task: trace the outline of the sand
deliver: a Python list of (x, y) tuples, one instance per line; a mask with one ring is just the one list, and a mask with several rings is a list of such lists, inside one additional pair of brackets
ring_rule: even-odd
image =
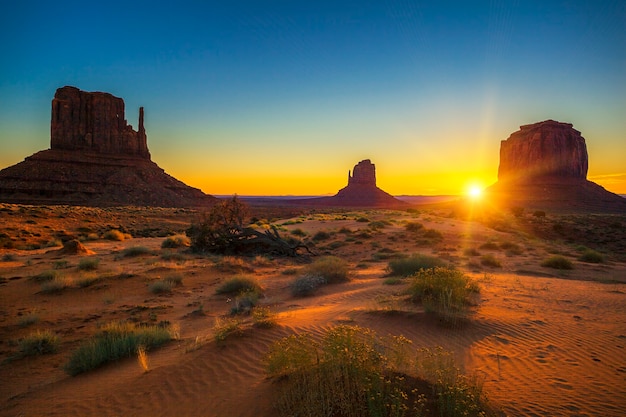
[[(293, 259), (243, 260), (266, 289), (260, 303), (277, 313), (277, 326), (267, 329), (251, 327), (250, 318), (244, 318), (242, 334), (217, 344), (211, 339), (215, 320), (227, 316), (233, 303), (227, 296), (214, 294), (218, 285), (236, 273), (216, 269), (219, 258), (186, 254), (182, 248), (168, 251), (180, 253), (184, 260), (163, 260), (162, 237), (134, 238), (116, 243), (102, 239), (82, 242), (94, 255), (61, 255), (53, 247), (34, 250), (0, 249), (0, 257), (9, 254), (13, 257), (0, 263), (0, 415), (93, 416), (275, 416), (271, 398), (276, 386), (266, 376), (262, 359), (273, 341), (293, 333), (309, 332), (317, 337), (330, 327), (344, 323), (370, 328), (382, 335), (405, 335), (417, 348), (440, 346), (453, 353), (461, 369), (484, 380), (484, 389), (493, 406), (510, 416), (620, 416), (626, 414), (626, 263), (608, 254), (605, 264), (588, 264), (574, 260), (571, 245), (530, 238), (526, 235), (496, 231), (479, 223), (447, 218), (436, 213), (409, 214), (402, 212), (369, 211), (358, 214), (374, 220), (394, 220), (368, 238), (346, 239), (369, 227), (356, 219), (358, 215), (316, 215), (293, 218), (284, 230), (302, 229), (311, 236), (319, 230), (331, 231), (332, 238), (317, 244), (316, 252), (337, 254), (349, 262), (352, 279), (348, 283), (323, 286), (313, 297), (293, 298), (288, 287), (296, 276), (282, 272), (304, 266)], [(476, 279), (481, 285), (480, 299), (468, 324), (452, 328), (443, 327), (436, 318), (404, 300), (401, 285), (385, 285), (387, 262), (383, 248), (403, 253), (425, 253), (447, 259)], [(62, 367), (80, 342), (95, 332), (99, 323), (130, 319), (146, 322), (168, 321), (180, 328), (180, 337), (163, 347), (148, 352), (149, 372), (145, 372), (132, 357), (71, 378)], [(58, 271), (75, 280), (93, 273), (103, 279), (84, 289), (73, 285), (57, 294), (43, 294), (30, 277), (57, 265), (60, 260), (68, 264)], [(37, 329), (50, 329), (62, 338), (57, 353), (17, 358), (17, 341)], [(491, 254), (501, 261), (501, 268), (481, 266), (478, 258), (464, 255), (464, 248), (477, 248), (488, 239), (519, 243), (523, 253), (507, 256), (502, 250), (478, 250), (483, 254)], [(443, 234), (441, 241), (425, 244), (403, 230), (406, 221), (416, 221)], [(164, 295), (151, 294), (147, 285), (174, 272), (183, 276), (183, 285)], [(574, 261), (574, 271), (555, 271), (539, 264), (556, 249)], [(132, 258), (120, 258), (121, 249), (139, 245), (153, 249), (153, 254)], [(95, 272), (79, 271), (79, 260), (95, 256), (101, 260)], [(29, 313), (39, 318), (34, 324), (23, 325), (23, 317)], [(47, 222), (40, 217), (32, 228), (43, 229)], [(352, 234), (336, 233), (340, 228), (351, 228)], [(330, 250), (331, 243), (339, 241), (345, 244)], [(76, 228), (70, 222), (55, 227)]]

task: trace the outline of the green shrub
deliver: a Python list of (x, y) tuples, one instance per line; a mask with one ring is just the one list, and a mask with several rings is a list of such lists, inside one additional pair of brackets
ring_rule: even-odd
[(58, 260), (53, 263), (53, 268), (56, 269), (63, 269), (68, 268), (69, 262), (66, 260)]
[[(267, 374), (276, 381), (275, 405), (280, 416), (389, 416), (394, 417), (423, 415), (427, 406), (432, 409), (433, 415), (448, 416), (486, 416), (485, 398), (479, 385), (472, 385), (471, 380), (463, 377), (453, 363), (438, 361), (438, 356), (427, 357), (418, 364), (429, 372), (414, 367), (408, 358), (411, 342), (402, 336), (382, 338), (371, 330), (355, 326), (339, 326), (326, 331), (319, 342), (306, 333), (291, 336), (276, 341), (270, 348), (265, 358)], [(431, 381), (427, 381), (419, 374), (432, 376)], [(407, 367), (411, 374), (406, 373)]]
[(479, 292), (479, 286), (461, 271), (453, 269), (440, 267), (432, 269), (425, 269), (421, 270), (412, 277), (408, 291), (413, 301), (420, 301), (427, 312), (435, 312), (444, 322), (454, 324), (460, 319), (465, 319), (469, 312), (470, 298), (473, 293)]
[(53, 353), (58, 350), (59, 340), (58, 336), (48, 330), (42, 331), (38, 330), (19, 340), (18, 345), (20, 355), (25, 356)]
[(139, 325), (129, 322), (113, 322), (101, 327), (96, 334), (84, 342), (74, 351), (65, 367), (66, 372), (73, 376), (96, 368), (106, 363), (136, 355), (139, 347), (148, 349), (162, 345), (173, 338), (168, 327), (153, 325)]
[(417, 222), (408, 222), (405, 226), (406, 231), (416, 233), (414, 232), (418, 232), (423, 229), (423, 225), (421, 223)]
[(171, 283), (171, 285), (176, 287), (178, 286), (182, 286), (183, 277), (181, 274), (175, 273), (169, 275), (165, 277), (164, 281)]
[(322, 276), (328, 284), (337, 283), (349, 281), (348, 272), (348, 265), (346, 261), (340, 258), (333, 256), (325, 256), (315, 260), (312, 264), (311, 264), (304, 268), (305, 274)]
[(103, 280), (103, 279), (104, 278), (93, 275), (85, 275), (87, 276), (82, 276), (76, 279), (75, 283), (79, 288), (83, 288), (88, 287), (94, 284)]
[(153, 281), (149, 286), (149, 290), (154, 294), (162, 294), (171, 292), (172, 289), (174, 285), (170, 281), (164, 280)]
[(578, 259), (583, 262), (590, 263), (603, 263), (604, 261), (604, 256), (600, 253), (594, 250), (590, 249), (586, 249), (581, 255)]
[(61, 277), (61, 273), (55, 270), (48, 270), (40, 273), (36, 275), (29, 277), (30, 280), (39, 283), (51, 281), (57, 278), (57, 277)]
[(239, 294), (246, 291), (261, 292), (262, 288), (256, 279), (250, 277), (244, 276), (236, 276), (229, 279), (220, 285), (216, 290), (216, 294)]
[(257, 305), (259, 297), (259, 292), (252, 290), (248, 290), (242, 292), (237, 295), (233, 301), (233, 305), (231, 308), (231, 315), (242, 314), (250, 314), (254, 307)]
[(148, 248), (144, 246), (132, 246), (127, 248), (122, 251), (122, 257), (136, 257), (144, 255), (151, 255), (152, 251)]
[(364, 217), (358, 217), (356, 220), (357, 222), (361, 222), (366, 223), (371, 221), (368, 218)]
[(423, 237), (430, 239), (439, 240), (443, 238), (443, 237), (442, 233), (434, 229), (426, 229), (423, 233)]
[(324, 231), (318, 231), (312, 238), (312, 240), (316, 241), (320, 241), (329, 239), (331, 236), (328, 232)]
[(269, 307), (255, 307), (252, 311), (252, 319), (254, 326), (262, 328), (270, 328), (275, 326), (277, 322), (276, 319), (276, 314), (272, 312)]
[(223, 342), (229, 337), (235, 335), (241, 335), (242, 333), (241, 327), (242, 323), (240, 319), (236, 318), (223, 319), (217, 318), (213, 329), (214, 331), (214, 339), (218, 344)]
[(296, 228), (291, 231), (291, 235), (292, 234), (296, 236), (300, 236), (301, 237), (306, 236), (306, 232), (305, 232), (301, 229), (300, 228)]
[(384, 228), (388, 225), (388, 222), (380, 221), (373, 221), (368, 224), (368, 227), (374, 230), (376, 230)]
[(311, 295), (322, 285), (327, 283), (326, 279), (322, 276), (317, 274), (312, 274), (308, 273), (296, 278), (290, 286), (291, 292), (293, 296), (298, 297), (303, 297)]
[(72, 281), (68, 278), (62, 276), (58, 276), (50, 281), (42, 282), (40, 289), (41, 293), (49, 294), (61, 292), (63, 290), (71, 286)]
[(559, 255), (554, 255), (544, 260), (541, 264), (541, 266), (555, 269), (568, 270), (573, 269), (573, 265), (571, 261), (564, 257)]
[(486, 254), (482, 256), (481, 257), (481, 263), (482, 265), (491, 267), (500, 268), (501, 266), (501, 262), (491, 254)]
[(190, 246), (191, 242), (187, 236), (183, 235), (175, 235), (166, 238), (163, 242), (161, 246), (163, 248), (173, 248), (186, 247)]
[(405, 258), (391, 260), (388, 265), (388, 270), (392, 276), (410, 276), (423, 269), (432, 269), (436, 267), (441, 267), (446, 265), (446, 263), (438, 258), (421, 254), (416, 254), (409, 257)]
[(92, 271), (97, 269), (99, 265), (100, 259), (98, 258), (84, 258), (80, 260), (78, 267), (79, 270), (88, 271)]

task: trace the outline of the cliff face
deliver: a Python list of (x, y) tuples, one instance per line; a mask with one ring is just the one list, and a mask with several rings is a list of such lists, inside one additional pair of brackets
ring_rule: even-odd
[(123, 100), (108, 93), (82, 91), (75, 87), (66, 86), (58, 89), (52, 101), (51, 128), (51, 150), (78, 150), (117, 155), (133, 156), (150, 159), (150, 155), (147, 146), (147, 138), (143, 123), (143, 106), (139, 112), (139, 118), (138, 131), (134, 131), (125, 119), (125, 106)]
[(571, 124), (549, 120), (520, 127), (520, 130), (510, 135), (508, 139), (501, 142), (498, 181), (485, 191), (493, 201), (509, 207), (521, 207), (543, 209), (566, 212), (626, 213), (626, 199), (621, 197), (586, 179), (588, 167), (588, 156), (585, 140), (579, 131), (575, 130)]
[(0, 202), (31, 204), (61, 204), (102, 206), (125, 205), (175, 207), (201, 206), (210, 204), (217, 199), (195, 188), (190, 187), (166, 173), (151, 160), (147, 145), (147, 138), (143, 123), (143, 107), (139, 112), (139, 127), (137, 132), (124, 120), (124, 100), (107, 93), (82, 91), (74, 87), (58, 88), (52, 103), (51, 134), (51, 149), (42, 151), (28, 157), (24, 161), (0, 171)]
[(574, 129), (572, 124), (549, 120), (529, 125), (521, 126), (519, 131), (512, 133), (508, 139), (501, 142), (498, 181), (517, 181), (521, 182), (536, 181), (542, 177), (586, 179), (588, 167), (588, 156), (585, 141), (580, 132)]

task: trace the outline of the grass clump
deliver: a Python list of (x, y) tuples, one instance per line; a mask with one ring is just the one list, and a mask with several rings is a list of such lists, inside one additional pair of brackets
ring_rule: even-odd
[(541, 266), (556, 269), (565, 270), (569, 270), (573, 269), (573, 265), (570, 260), (560, 255), (554, 255), (544, 260), (541, 264)]
[(304, 269), (305, 274), (322, 276), (328, 284), (345, 282), (349, 280), (349, 274), (348, 265), (346, 261), (338, 257), (332, 256), (324, 256), (317, 259), (305, 268)]
[(274, 327), (277, 323), (276, 314), (271, 311), (269, 307), (255, 307), (252, 311), (252, 317), (253, 325), (257, 327), (264, 328), (269, 328)]
[(490, 254), (486, 254), (482, 256), (481, 257), (480, 263), (485, 266), (497, 268), (499, 268), (502, 266), (500, 261), (492, 255)]
[(189, 247), (191, 243), (190, 239), (185, 235), (175, 235), (166, 238), (162, 243), (161, 248), (172, 248)]
[(22, 315), (19, 319), (17, 324), (21, 327), (27, 327), (34, 324), (38, 323), (40, 321), (40, 317), (36, 310), (32, 311)]
[(245, 272), (252, 272), (253, 270), (242, 258), (231, 256), (223, 256), (214, 264), (215, 268), (222, 272), (230, 273)]
[(80, 288), (85, 288), (90, 286), (98, 282), (102, 281), (103, 278), (95, 275), (87, 275), (83, 276), (79, 277), (81, 278), (76, 279), (75, 284)]
[(578, 259), (583, 262), (590, 263), (602, 263), (605, 261), (604, 257), (605, 256), (600, 253), (594, 250), (590, 249), (585, 249)]
[(148, 247), (142, 246), (132, 246), (127, 248), (122, 251), (122, 257), (136, 257), (144, 255), (148, 255), (152, 254), (152, 252)]
[(78, 269), (84, 271), (92, 271), (97, 270), (99, 265), (100, 259), (98, 258), (84, 258), (79, 261)]
[(116, 229), (112, 229), (104, 233), (103, 238), (108, 240), (117, 241), (123, 241), (126, 239), (126, 235), (120, 231)]
[(59, 340), (58, 336), (48, 330), (40, 331), (38, 330), (19, 340), (18, 345), (20, 356), (29, 356), (53, 353), (58, 350)]
[(312, 240), (317, 242), (329, 239), (331, 236), (328, 232), (324, 231), (318, 231), (312, 238)]
[(470, 302), (472, 294), (478, 293), (479, 289), (478, 285), (462, 272), (454, 269), (440, 267), (432, 269), (425, 269), (421, 270), (412, 277), (408, 291), (413, 301), (421, 302), (427, 312), (432, 312), (438, 315), (444, 322), (454, 324), (460, 319), (465, 319), (469, 312)]
[(410, 276), (421, 270), (430, 269), (446, 266), (446, 263), (438, 258), (421, 254), (416, 254), (409, 257), (391, 260), (388, 265), (388, 271), (391, 276)]
[(149, 290), (154, 294), (161, 294), (170, 293), (171, 291), (174, 286), (171, 281), (165, 280), (160, 280), (152, 282), (149, 286)]
[(242, 328), (241, 330), (242, 323), (240, 319), (236, 318), (230, 318), (224, 319), (216, 318), (215, 324), (213, 328), (214, 334), (214, 339), (218, 344), (223, 342), (231, 336), (236, 335), (242, 335)]
[(54, 270), (48, 270), (40, 273), (36, 275), (29, 277), (30, 280), (38, 283), (42, 283), (52, 281), (57, 278), (62, 276), (61, 275), (58, 271)]
[(317, 274), (304, 274), (293, 281), (290, 287), (292, 295), (296, 297), (303, 297), (311, 295), (322, 285), (327, 283), (326, 279), (322, 276)]
[[(291, 336), (279, 340), (271, 346), (265, 358), (267, 374), (276, 381), (275, 405), (280, 416), (385, 416), (398, 417), (423, 415), (429, 409), (437, 416), (472, 416), (487, 415), (481, 388), (465, 381), (456, 368), (440, 368), (441, 363), (429, 358), (418, 364), (409, 357), (411, 341), (401, 336), (381, 338), (374, 331), (356, 326), (343, 325), (327, 330), (319, 342), (306, 333)], [(432, 383), (421, 377), (431, 371)]]
[(71, 286), (72, 281), (68, 277), (58, 276), (50, 281), (42, 282), (40, 289), (41, 293), (48, 294), (58, 293), (67, 288)]
[(216, 294), (239, 294), (245, 292), (252, 291), (257, 293), (262, 291), (261, 287), (257, 280), (251, 277), (245, 276), (237, 276), (229, 279), (220, 285), (216, 290)]
[(407, 222), (405, 226), (405, 230), (408, 232), (416, 233), (422, 230), (424, 226), (421, 223), (417, 222)]
[(170, 328), (158, 325), (139, 325), (129, 322), (112, 322), (101, 327), (96, 334), (84, 342), (74, 351), (65, 367), (66, 372), (73, 376), (96, 368), (110, 362), (136, 355), (140, 347), (148, 349), (162, 345), (172, 339)]
[(233, 302), (233, 306), (231, 308), (231, 315), (244, 314), (249, 315), (257, 304), (259, 297), (259, 292), (254, 290), (249, 290), (239, 293), (235, 298)]

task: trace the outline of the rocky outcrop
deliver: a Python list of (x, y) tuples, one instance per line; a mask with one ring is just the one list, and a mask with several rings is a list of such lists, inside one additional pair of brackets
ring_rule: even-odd
[(143, 123), (143, 107), (139, 112), (139, 128), (136, 132), (124, 119), (124, 101), (107, 93), (90, 93), (81, 91), (74, 87), (64, 87), (58, 89), (52, 102), (51, 149), (42, 151), (28, 157), (22, 162), (0, 171), (0, 201), (8, 203), (39, 204), (62, 204), (96, 206), (113, 206), (126, 205), (172, 207), (206, 206), (217, 200), (195, 188), (190, 187), (169, 175), (151, 160), (147, 145), (147, 138)]
[(501, 142), (498, 182), (487, 189), (486, 193), (493, 201), (509, 207), (521, 207), (573, 212), (626, 213), (626, 199), (621, 197), (586, 179), (588, 167), (588, 157), (586, 143), (580, 132), (574, 129), (572, 124), (547, 120), (534, 124), (521, 126), (519, 131), (512, 133), (508, 139)]
[(125, 117), (125, 105), (123, 100), (108, 93), (82, 91), (75, 87), (65, 86), (57, 90), (52, 103), (51, 128), (51, 149), (72, 151), (77, 150), (117, 155), (134, 156), (150, 159), (147, 143), (147, 138), (143, 123), (144, 115), (143, 106), (139, 110), (139, 118), (138, 131), (134, 131), (131, 125), (127, 124)]
[(512, 133), (508, 139), (501, 142), (498, 176), (499, 181), (513, 181), (530, 182), (547, 177), (586, 179), (588, 167), (588, 156), (585, 141), (580, 132), (574, 129), (572, 124), (558, 122), (551, 119), (534, 124), (521, 126), (519, 131)]
[(377, 187), (376, 180), (375, 165), (368, 159), (359, 162), (352, 171), (348, 173), (348, 185), (339, 191), (335, 196), (310, 199), (306, 199), (294, 201), (294, 203), (301, 205), (322, 206), (351, 207), (403, 208), (408, 206), (408, 204), (394, 197)]

